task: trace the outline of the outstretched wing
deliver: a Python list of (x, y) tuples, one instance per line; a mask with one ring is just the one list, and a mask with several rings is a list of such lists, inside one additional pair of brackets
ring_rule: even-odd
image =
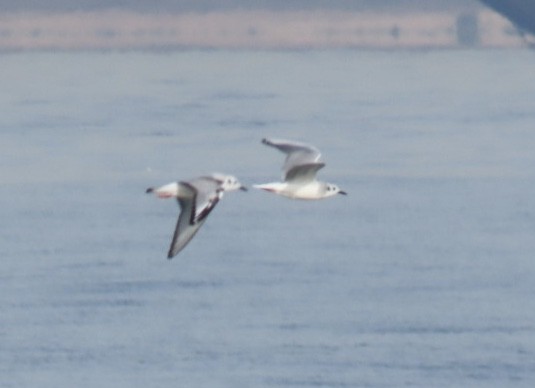
[(326, 165), (323, 163), (308, 163), (304, 164), (295, 166), (286, 172), (284, 179), (287, 182), (309, 182), (315, 180), (317, 171), (318, 171)]
[(217, 184), (209, 181), (203, 177), (193, 181), (180, 183), (183, 188), (189, 194), (177, 199), (181, 209), (173, 237), (168, 254), (168, 258), (170, 259), (179, 253), (190, 241), (204, 223), (206, 218), (216, 205), (224, 193), (219, 189)]
[(288, 175), (292, 169), (298, 166), (309, 164), (317, 164), (321, 156), (320, 150), (310, 145), (303, 143), (279, 139), (265, 139), (261, 140), (263, 144), (276, 148), (287, 155), (283, 167), (283, 178), (287, 180)]
[(169, 260), (181, 251), (193, 237), (201, 225), (196, 226), (191, 224), (192, 217), (194, 213), (195, 205), (196, 190), (190, 185), (184, 182), (180, 182), (181, 189), (185, 194), (178, 198), (177, 199), (181, 210), (179, 216), (175, 229), (171, 244), (168, 253)]
[(194, 204), (194, 209), (192, 216), (191, 222), (196, 223), (206, 218), (222, 197), (224, 191), (221, 186), (221, 182), (209, 176), (205, 176), (189, 182), (188, 184), (195, 189), (196, 194)]

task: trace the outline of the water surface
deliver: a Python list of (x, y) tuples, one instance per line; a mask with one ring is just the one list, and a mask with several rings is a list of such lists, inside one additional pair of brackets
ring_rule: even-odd
[[(0, 255), (0, 387), (232, 387), (240, 386), (403, 387), (531, 387), (535, 378), (535, 238), (535, 99), (534, 54), (528, 51), (359, 52), (361, 51), (261, 52), (191, 51), (168, 53), (17, 53), (0, 57), (0, 199)], [(292, 201), (257, 191), (229, 193), (216, 208), (199, 234), (175, 260), (164, 259), (179, 209), (174, 201), (160, 201), (143, 193), (146, 187), (216, 171), (236, 174), (247, 185), (279, 179), (282, 154), (259, 143), (265, 135), (312, 142), (322, 150), (327, 165), (319, 176), (342, 187), (350, 195), (317, 202)]]

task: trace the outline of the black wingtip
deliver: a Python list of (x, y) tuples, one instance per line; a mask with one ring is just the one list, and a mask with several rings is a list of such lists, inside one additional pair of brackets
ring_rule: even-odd
[(154, 190), (154, 188), (150, 187), (146, 189), (145, 193), (149, 194), (147, 193), (152, 193)]
[(348, 195), (347, 192), (341, 190), (341, 191), (338, 192), (338, 194), (344, 195)]
[(267, 138), (263, 138), (261, 141), (262, 145), (263, 144), (269, 145), (270, 143), (270, 142)]

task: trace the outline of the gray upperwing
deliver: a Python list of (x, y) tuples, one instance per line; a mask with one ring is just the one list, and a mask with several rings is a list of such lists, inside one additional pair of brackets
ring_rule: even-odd
[(173, 237), (168, 254), (168, 259), (170, 259), (177, 255), (189, 242), (194, 236), (205, 221), (202, 221), (192, 224), (191, 220), (193, 212), (193, 200), (179, 200), (181, 209), (182, 209), (178, 219)]
[(294, 182), (308, 182), (314, 180), (318, 171), (326, 165), (323, 163), (309, 163), (295, 166), (286, 172), (284, 179), (287, 182), (291, 181)]
[(218, 202), (222, 195), (222, 191), (218, 190), (218, 185), (208, 179), (203, 177), (189, 182), (181, 182), (181, 185), (191, 191), (191, 197), (187, 198), (177, 198), (181, 210), (167, 257), (170, 259), (179, 253), (190, 241), (204, 223), (208, 215), (213, 209)]
[(283, 175), (285, 180), (291, 170), (297, 166), (308, 164), (313, 164), (318, 162), (321, 156), (320, 150), (310, 145), (303, 143), (279, 139), (263, 139), (261, 143), (276, 148), (287, 155), (283, 167), (284, 174)]
[(195, 223), (200, 221), (207, 217), (222, 197), (223, 195), (223, 189), (221, 189), (221, 183), (215, 179), (209, 176), (207, 177), (202, 177), (188, 183), (195, 188), (196, 192), (192, 222)]

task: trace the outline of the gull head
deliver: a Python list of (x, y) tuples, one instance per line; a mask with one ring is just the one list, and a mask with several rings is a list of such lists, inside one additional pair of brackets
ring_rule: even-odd
[(337, 185), (327, 183), (325, 189), (325, 197), (328, 197), (336, 195), (336, 194), (347, 195), (347, 192), (344, 191), (340, 189)]
[(238, 190), (247, 191), (247, 188), (240, 183), (238, 179), (234, 176), (215, 173), (216, 174), (211, 174), (213, 178), (220, 182), (220, 188), (224, 191), (231, 191)]

